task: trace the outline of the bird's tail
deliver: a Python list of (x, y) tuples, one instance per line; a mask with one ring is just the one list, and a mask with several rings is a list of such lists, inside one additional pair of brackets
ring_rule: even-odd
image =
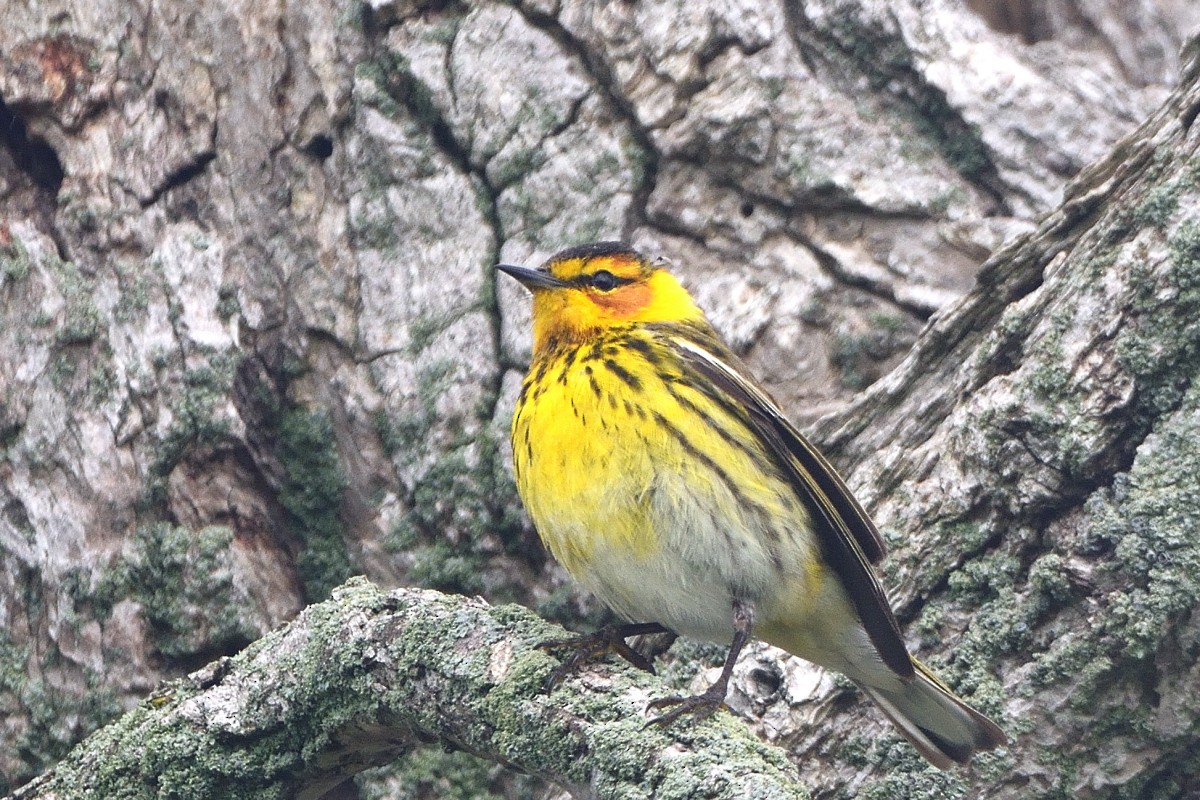
[(995, 723), (968, 705), (937, 679), (927, 667), (914, 658), (915, 677), (898, 687), (881, 688), (863, 684), (859, 685), (878, 705), (885, 714), (924, 757), (940, 769), (950, 769), (952, 762), (967, 763), (975, 752), (994, 748), (1007, 743), (1007, 737)]

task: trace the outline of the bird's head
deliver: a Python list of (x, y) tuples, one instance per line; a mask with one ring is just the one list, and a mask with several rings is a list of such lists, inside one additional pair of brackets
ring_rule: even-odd
[(496, 268), (515, 278), (533, 294), (534, 354), (555, 344), (584, 344), (611, 327), (664, 322), (686, 323), (704, 321), (703, 314), (677, 279), (660, 264), (650, 261), (638, 252), (619, 242), (601, 242), (562, 250), (538, 269), (502, 264)]

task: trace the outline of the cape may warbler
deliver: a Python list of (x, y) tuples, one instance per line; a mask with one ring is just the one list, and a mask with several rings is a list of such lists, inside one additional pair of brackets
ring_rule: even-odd
[(660, 630), (731, 645), (721, 676), (707, 691), (694, 697), (657, 699), (655, 708), (676, 707), (657, 719), (667, 723), (686, 713), (709, 713), (723, 702), (737, 655), (752, 635), (853, 679), (928, 760), (942, 769), (1007, 741), (998, 726), (960, 700), (908, 651), (871, 563), (881, 560), (885, 547), (874, 525), (830, 465), (794, 427), (717, 334), (684, 288), (668, 271), (620, 243), (604, 242), (563, 250), (540, 269), (498, 265), (533, 294), (533, 359), (516, 407), (511, 436), (518, 490), (545, 544), (573, 576), (621, 616), (635, 623), (576, 640), (586, 656), (611, 645), (643, 667), (649, 664), (624, 644), (624, 636)]

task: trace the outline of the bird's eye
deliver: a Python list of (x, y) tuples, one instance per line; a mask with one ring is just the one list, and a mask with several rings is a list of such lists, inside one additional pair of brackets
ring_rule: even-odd
[(590, 281), (592, 286), (601, 291), (606, 292), (614, 290), (618, 283), (617, 279), (612, 273), (605, 270), (600, 270), (593, 274)]

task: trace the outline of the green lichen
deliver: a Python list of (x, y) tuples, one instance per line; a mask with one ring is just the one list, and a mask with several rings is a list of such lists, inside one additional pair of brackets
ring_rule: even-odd
[[(528, 649), (514, 661), (503, 684), (494, 688), (482, 701), (481, 710), (485, 718), (493, 720), (498, 733), (492, 736), (492, 744), (499, 750), (523, 762), (535, 771), (555, 772), (558, 765), (571, 764), (576, 761), (578, 742), (555, 731), (552, 726), (531, 729), (525, 719), (527, 698), (540, 693), (553, 662), (545, 653)], [(564, 703), (582, 699), (570, 687), (561, 687), (556, 690)], [(602, 700), (593, 704), (586, 701), (576, 708), (581, 714), (604, 713), (596, 707), (604, 705)], [(563, 776), (577, 785), (587, 782), (582, 768)], [(596, 696), (587, 699), (597, 701)]]
[(854, 767), (861, 768), (870, 766), (872, 762), (870, 755), (875, 740), (854, 732), (844, 739), (838, 754), (841, 761)]
[(878, 368), (871, 355), (872, 339), (870, 335), (845, 333), (836, 335), (830, 361), (839, 371), (839, 382), (847, 389), (860, 390), (871, 384), (878, 376)]
[(15, 691), (23, 685), (26, 679), (27, 671), (28, 648), (15, 643), (10, 633), (5, 630), (0, 630), (0, 693)]
[(452, 45), (456, 38), (461, 24), (461, 18), (457, 16), (449, 16), (423, 29), (420, 35), (422, 40), (446, 46)]
[(1168, 277), (1168, 285), (1182, 292), (1190, 292), (1200, 289), (1200, 224), (1193, 220), (1188, 220), (1181, 225), (1176, 233), (1168, 240), (1172, 267)]
[(662, 681), (681, 693), (687, 693), (692, 682), (698, 674), (710, 668), (722, 666), (728, 650), (727, 645), (700, 641), (688, 638), (680, 638), (672, 646), (669, 652), (660, 658), (655, 667)]
[[(841, 383), (848, 388), (861, 389), (873, 382), (879, 375), (882, 362), (910, 343), (913, 337), (908, 324), (903, 316), (887, 311), (874, 311), (867, 314), (866, 320), (870, 327), (860, 331), (839, 331), (834, 334), (830, 357), (831, 363), (841, 371)], [(811, 324), (822, 324), (817, 318), (823, 312), (818, 306), (807, 308), (801, 312), (802, 318)]]
[(536, 784), (526, 776), (515, 776), (497, 764), (483, 760), (464, 752), (425, 748), (414, 753), (398, 764), (361, 773), (355, 779), (361, 800), (423, 800), (433, 797), (446, 800), (534, 800)]
[(500, 453), (509, 446), (506, 436), (498, 435), (490, 425), (495, 398), (485, 395), (473, 415), (473, 423), (448, 441), (430, 465), (425, 463), (428, 438), (439, 425), (438, 399), (454, 387), (454, 362), (442, 361), (425, 365), (417, 375), (416, 406), (402, 416), (377, 415), (375, 426), (384, 450), (407, 469), (419, 464), (421, 468), (406, 498), (408, 510), (388, 534), (384, 544), (393, 552), (406, 554), (410, 562), (409, 579), (417, 584), (444, 591), (471, 594), (483, 592), (500, 602), (525, 598), (521, 578), (494, 567), (497, 555), (512, 554), (526, 560), (540, 556), (530, 549), (532, 540), (520, 508), (515, 485)]
[(1055, 639), (1047, 649), (1034, 654), (1034, 667), (1030, 673), (1028, 687), (1030, 691), (1069, 681), (1077, 681), (1079, 686), (1077, 696), (1084, 705), (1092, 701), (1103, 677), (1109, 674), (1113, 667), (1113, 660), (1103, 653), (1100, 645), (1093, 640), (1077, 633), (1068, 631)]
[(138, 602), (151, 635), (155, 651), (170, 661), (193, 663), (200, 658), (235, 652), (261, 634), (244, 616), (250, 599), (234, 580), (231, 529), (219, 525), (196, 531), (162, 522), (139, 527), (132, 540), (132, 551), (102, 572), (91, 588), (81, 577), (72, 593), (77, 608), (88, 608), (103, 620), (116, 602), (127, 597)]
[(103, 327), (104, 321), (99, 311), (91, 301), (77, 297), (71, 299), (67, 307), (63, 323), (56, 329), (55, 336), (57, 343), (64, 345), (86, 343), (96, 339)]
[(867, 316), (867, 320), (873, 329), (888, 334), (893, 334), (898, 333), (904, 329), (906, 325), (905, 318), (899, 314), (888, 311), (872, 311)]
[[(80, 739), (113, 720), (121, 711), (120, 705), (113, 691), (102, 686), (96, 673), (87, 673), (87, 690), (81, 695), (66, 695), (40, 678), (28, 679), (17, 694), (17, 701), (25, 714), (25, 724), (11, 744), (16, 756), (25, 764), (28, 771), (24, 774), (12, 776), (19, 783), (51, 767), (65, 757)], [(0, 777), (0, 784), (4, 783), (4, 778)]]
[(829, 307), (823, 296), (815, 295), (803, 305), (798, 314), (800, 319), (807, 324), (817, 328), (828, 328), (832, 319)]
[[(388, 538), (391, 549), (408, 551), (413, 559), (409, 578), (420, 585), (445, 591), (468, 594), (486, 592), (489, 597), (502, 601), (515, 599), (521, 591), (517, 583), (489, 568), (498, 543), (506, 553), (521, 555), (529, 544), (514, 481), (501, 462), (500, 449), (509, 445), (483, 428), (471, 444), (470, 450), (464, 445), (452, 448), (423, 473), (412, 489), (409, 512)], [(446, 539), (447, 531), (454, 531), (454, 540)]]
[(150, 292), (153, 285), (152, 280), (144, 272), (137, 272), (133, 277), (131, 284), (123, 287), (114, 309), (114, 318), (121, 323), (135, 323), (144, 318), (150, 304)]
[(467, 594), (478, 593), (484, 589), (484, 556), (477, 553), (460, 551), (455, 545), (444, 541), (419, 545), (412, 550), (413, 563), (409, 571), (409, 577), (415, 584), (445, 591)]
[(376, 434), (384, 453), (390, 458), (395, 459), (400, 453), (412, 440), (394, 425), (392, 417), (384, 410), (380, 409), (373, 417), (374, 427)]
[(90, 348), (62, 348), (53, 355), (47, 373), (54, 388), (73, 400), (83, 400), (94, 408), (109, 400), (117, 387), (117, 378), (111, 349), (106, 343)]
[(1025, 372), (1027, 378), (1015, 387), (1020, 394), (1020, 419), (1002, 419), (996, 432), (1002, 440), (1012, 437), (1013, 425), (1019, 425), (1021, 441), (1043, 465), (1053, 470), (1052, 479), (1067, 484), (1086, 479), (1095, 457), (1094, 444), (1102, 431), (1102, 422), (1081, 405), (1081, 398), (1072, 389), (1073, 358), (1064, 351), (1065, 334), (1077, 325), (1075, 304), (1065, 304), (1050, 311), (1038, 325), (1038, 335), (1024, 348), (1023, 361), (1032, 367)]
[[(25, 614), (8, 629), (0, 631), (0, 707), (5, 711), (4, 736), (0, 736), (0, 762), (11, 770), (0, 774), (0, 793), (6, 793), (56, 763), (79, 739), (111, 720), (120, 710), (115, 693), (105, 685), (103, 676), (85, 667), (80, 668), (68, 661), (53, 643), (46, 647), (35, 648), (14, 638), (15, 632), (26, 626), (26, 622), (42, 618), (46, 601), (42, 576), (34, 572), (23, 577), (24, 586), (18, 589), (23, 595)], [(61, 682), (64, 672), (84, 685), (83, 695), (63, 692)], [(72, 624), (69, 613), (63, 613), (62, 618), (64, 629)]]
[(866, 786), (856, 796), (867, 800), (956, 800), (969, 796), (968, 787), (961, 779), (951, 774), (919, 766), (912, 769), (896, 768), (890, 769), (885, 777)]
[(400, 243), (397, 231), (399, 227), (393, 214), (384, 202), (366, 204), (350, 217), (350, 227), (355, 245), (362, 249), (389, 251), (395, 250)]
[(1200, 473), (1183, 465), (1200, 464), (1200, 423), (1194, 413), (1200, 406), (1200, 385), (1192, 384), (1187, 401), (1142, 447), (1127, 478), (1118, 479), (1111, 491), (1098, 494), (1089, 505), (1092, 541), (1113, 546), (1113, 556), (1102, 568), (1119, 588), (1110, 594), (1103, 627), (1112, 655), (1140, 661), (1153, 656), (1169, 629), (1192, 611), (1200, 600), (1200, 545), (1195, 534), (1195, 509), (1200, 508)]
[(289, 513), (292, 528), (305, 543), (296, 566), (309, 602), (324, 599), (353, 573), (344, 537), (344, 526), (341, 515), (344, 497), (348, 482), (339, 465), (332, 422), (327, 412), (295, 408), (284, 413), (279, 427), (280, 455), (287, 475), (278, 499)]
[(950, 597), (968, 604), (974, 604), (995, 598), (1002, 589), (1012, 586), (1015, 578), (1020, 569), (1020, 563), (1010, 555), (999, 551), (994, 551), (976, 559), (969, 561), (949, 576)]
[(95, 304), (94, 281), (83, 274), (73, 262), (66, 262), (56, 257), (46, 257), (42, 263), (57, 277), (59, 287), (63, 293), (66, 303), (64, 314), (55, 331), (55, 340), (58, 345), (87, 344), (97, 338), (105, 327), (104, 316)]
[(283, 800), (285, 796), (275, 772), (267, 770), (274, 765), (253, 753), (229, 753), (211, 733), (199, 730), (181, 731), (156, 725), (159, 716), (151, 707), (142, 706), (96, 734), (90, 743), (106, 756), (57, 767), (49, 788), (60, 796), (91, 800), (120, 797), (126, 800), (151, 800), (155, 798), (204, 798), (217, 797), (241, 800), (259, 798)]
[(118, 378), (114, 367), (109, 359), (96, 359), (89, 373), (85, 390), (87, 398), (93, 406), (100, 405), (112, 397), (118, 386)]
[(922, 109), (927, 113), (919, 119), (928, 121), (927, 125), (918, 125), (918, 130), (932, 137), (939, 146), (948, 163), (962, 175), (971, 180), (979, 180), (991, 166), (991, 156), (979, 126), (965, 121), (954, 112), (943, 96), (939, 94), (934, 101)]
[[(146, 504), (151, 505), (162, 504), (166, 499), (166, 483), (171, 472), (193, 449), (217, 446), (228, 441), (232, 431), (230, 419), (220, 415), (218, 408), (224, 403), (232, 388), (233, 375), (240, 358), (235, 353), (211, 353), (207, 364), (184, 372), (182, 394), (172, 406), (173, 418), (171, 426), (157, 446), (154, 459), (149, 469)], [(157, 369), (169, 368), (171, 358), (169, 353), (164, 352), (155, 358)], [(162, 364), (157, 363), (161, 356)]]
[(918, 637), (918, 650), (935, 650), (942, 647), (942, 627), (945, 621), (945, 609), (939, 604), (927, 604), (922, 607), (920, 615), (908, 626), (908, 631)]
[[(573, 680), (556, 691), (553, 711), (539, 694), (554, 661), (531, 644), (561, 633), (519, 607), (488, 608), (450, 598), (383, 594), (361, 579), (339, 588), (332, 601), (305, 610), (302, 631), (282, 629), (228, 660), (216, 681), (235, 690), (241, 710), (199, 726), (181, 711), (186, 705), (196, 712), (195, 694), (210, 681), (197, 677), (177, 681), (98, 734), (59, 765), (45, 790), (76, 798), (140, 798), (166, 797), (279, 798), (295, 795), (308, 774), (336, 767), (350, 737), (383, 724), (424, 737), (450, 734), (447, 741), (466, 750), (492, 753), (531, 772), (560, 775), (569, 784), (594, 787), (599, 797), (716, 798), (754, 797), (764, 800), (803, 797), (785, 753), (758, 742), (728, 715), (669, 733), (645, 728), (629, 683), (649, 679), (624, 667), (613, 669), (611, 687), (583, 687)], [(468, 776), (439, 778), (434, 771), (463, 761), (424, 751), (400, 775), (421, 780), (438, 796), (487, 796), (495, 768), (468, 761)], [(447, 723), (446, 714), (463, 714), (480, 724)], [(396, 636), (381, 637), (375, 625), (396, 626)], [(435, 679), (438, 702), (429, 702), (430, 678)], [(398, 752), (405, 754), (416, 742), (396, 742)], [(649, 759), (647, 755), (670, 750), (669, 758)], [(736, 793), (729, 787), (734, 777), (745, 790)], [(696, 775), (708, 776), (697, 791)], [(244, 731), (230, 736), (228, 724)], [(682, 746), (668, 748), (676, 737)]]
[(945, 772), (932, 767), (899, 735), (889, 734), (877, 739), (853, 737), (851, 749), (839, 751), (839, 757), (851, 765), (874, 767), (874, 773), (883, 776), (866, 784), (853, 796), (878, 800), (931, 800), (938, 798), (961, 798), (978, 796), (978, 791), (972, 787), (1001, 781), (1012, 769), (1010, 756), (993, 753), (979, 753), (974, 758), (972, 764), (975, 775), (971, 783), (954, 771)]
[(1175, 800), (1182, 797), (1187, 797), (1194, 789), (1196, 775), (1200, 773), (1200, 752), (1188, 742), (1169, 749), (1165, 757), (1160, 760), (1157, 767), (1140, 774), (1121, 786), (1114, 796), (1119, 800)]
[(1074, 316), (1070, 307), (1053, 309), (1049, 316), (1049, 324), (1044, 326), (1039, 337), (1029, 345), (1027, 358), (1034, 366), (1028, 386), (1039, 400), (1054, 402), (1062, 399), (1064, 387), (1070, 386), (1069, 377), (1069, 369), (1063, 347), (1064, 334), (1072, 327)]
[[(1111, 486), (1100, 489), (1086, 502), (1086, 535), (1077, 546), (1083, 556), (1096, 562), (1088, 582), (1102, 602), (1101, 613), (1086, 612), (1097, 621), (1089, 629), (1058, 631), (1044, 648), (1027, 647), (1035, 659), (1024, 689), (1031, 696), (1048, 686), (1069, 685), (1071, 709), (1092, 722), (1085, 729), (1081, 753), (1123, 736), (1154, 742), (1166, 755), (1113, 796), (1173, 796), (1179, 777), (1194, 767), (1193, 745), (1187, 735), (1164, 740), (1154, 716), (1157, 703), (1100, 700), (1145, 691), (1145, 675), (1165, 668), (1159, 658), (1171, 659), (1181, 640), (1179, 631), (1200, 605), (1200, 545), (1195, 536), (1195, 509), (1200, 508), (1200, 474), (1183, 466), (1200, 463), (1200, 385), (1193, 383), (1182, 397), (1176, 412), (1162, 419), (1138, 450), (1130, 471), (1116, 476)], [(1029, 571), (1029, 585), (1047, 606), (1077, 613), (1070, 600), (1078, 589), (1063, 559), (1052, 552), (1035, 561)], [(1037, 757), (1059, 770), (1059, 796), (1069, 797), (1081, 764), (1079, 757), (1046, 751)]]
[(656, 153), (652, 146), (643, 146), (631, 137), (621, 142), (622, 156), (627, 164), (630, 172), (630, 184), (647, 193), (653, 189), (659, 170), (659, 165)]
[(492, 185), (499, 191), (519, 184), (522, 179), (544, 166), (548, 157), (544, 151), (536, 148), (529, 148), (518, 152), (504, 159), (495, 166), (489, 174)]
[(0, 272), (7, 280), (15, 283), (26, 280), (32, 272), (33, 261), (23, 242), (19, 239), (14, 238), (10, 244), (0, 248)]
[(171, 365), (173, 357), (173, 351), (163, 345), (155, 345), (149, 352), (150, 362), (154, 369), (159, 371), (167, 369)]
[(1151, 271), (1153, 266), (1137, 260), (1129, 266), (1129, 278), (1134, 294), (1132, 309), (1138, 316), (1137, 324), (1124, 326), (1117, 340), (1118, 359), (1122, 368), (1138, 380), (1139, 402), (1138, 414), (1144, 424), (1169, 412), (1176, 407), (1183, 392), (1200, 369), (1200, 224), (1190, 220), (1181, 224), (1168, 239), (1169, 261), (1161, 275)]
[(78, 370), (77, 363), (70, 353), (60, 352), (55, 355), (49, 366), (47, 373), (54, 388), (61, 392), (66, 392), (73, 382)]
[(1031, 566), (1028, 573), (1028, 582), (1031, 588), (1041, 594), (1048, 602), (1058, 604), (1067, 602), (1074, 592), (1074, 584), (1066, 567), (1064, 558), (1058, 553), (1051, 552), (1040, 556)]
[[(1197, 185), (1197, 176), (1194, 169), (1172, 170), (1173, 153), (1166, 149), (1158, 149), (1141, 179), (1152, 186), (1132, 212), (1124, 212), (1126, 222), (1131, 223), (1130, 227), (1144, 228), (1149, 226), (1164, 228), (1178, 209), (1180, 196), (1195, 189)], [(1168, 171), (1174, 172), (1168, 176)]]
[(1112, 269), (1118, 258), (1118, 251), (1114, 249), (1106, 249), (1087, 258), (1083, 268), (1085, 276), (1092, 285), (1100, 285), (1104, 276)]
[(1184, 186), (1182, 181), (1177, 180), (1169, 183), (1157, 186), (1150, 190), (1133, 211), (1133, 221), (1142, 227), (1149, 226), (1164, 227), (1178, 207), (1179, 196)]
[(218, 298), (216, 311), (219, 318), (226, 321), (237, 315), (240, 311), (240, 303), (238, 297), (238, 288), (235, 284), (222, 283), (218, 290)]
[[(467, 165), (467, 151), (455, 138), (453, 131), (435, 102), (433, 92), (416, 74), (407, 58), (402, 54), (393, 50), (383, 50), (375, 60), (361, 64), (355, 70), (357, 98), (364, 106), (372, 108), (391, 119), (408, 123), (411, 127), (409, 132), (415, 147), (430, 146), (459, 165), (464, 173), (469, 172)], [(412, 177), (430, 177), (438, 171), (439, 159), (429, 157), (412, 160), (404, 165), (407, 170), (416, 170)], [(433, 233), (441, 233), (434, 226)]]
[[(84, 760), (61, 767), (54, 776), (54, 786), (66, 796), (86, 798), (218, 797), (227, 798), (282, 798), (294, 795), (290, 777), (314, 759), (316, 751), (328, 747), (340, 726), (350, 719), (372, 719), (378, 701), (367, 682), (369, 662), (353, 643), (347, 643), (342, 663), (334, 666), (318, 657), (327, 651), (318, 646), (296, 652), (271, 651), (272, 658), (261, 664), (252, 663), (263, 647), (272, 647), (270, 640), (250, 647), (234, 660), (251, 673), (263, 668), (291, 676), (288, 693), (275, 697), (256, 696), (256, 686), (272, 686), (269, 678), (257, 683), (252, 674), (247, 677), (247, 713), (265, 718), (283, 709), (296, 710), (288, 725), (264, 725), (261, 737), (234, 739), (188, 724), (174, 725), (168, 711), (194, 695), (197, 688), (187, 681), (178, 682), (98, 734), (92, 742), (99, 761)], [(330, 641), (329, 624), (336, 624), (337, 606), (314, 611), (312, 622), (314, 640)], [(333, 675), (331, 682), (317, 681), (317, 674)]]

